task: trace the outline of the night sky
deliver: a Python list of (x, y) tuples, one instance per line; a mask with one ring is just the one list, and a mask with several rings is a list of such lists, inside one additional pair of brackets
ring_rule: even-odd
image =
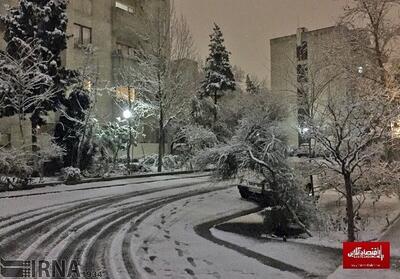
[(200, 56), (204, 59), (208, 52), (208, 36), (211, 31), (213, 22), (218, 23), (223, 30), (227, 47), (232, 53), (232, 62), (242, 67), (245, 71), (263, 78), (269, 78), (269, 39), (276, 37), (294, 34), (297, 27), (305, 27), (311, 30), (333, 25), (341, 13), (346, 0), (175, 0), (177, 12), (182, 14), (186, 17), (194, 37)]

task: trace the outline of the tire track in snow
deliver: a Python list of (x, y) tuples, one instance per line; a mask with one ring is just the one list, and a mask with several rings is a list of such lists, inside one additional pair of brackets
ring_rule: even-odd
[[(103, 209), (101, 208), (106, 208), (116, 203), (131, 199), (133, 197), (145, 195), (171, 190), (195, 186), (201, 184), (208, 182), (206, 181), (198, 182), (184, 183), (178, 186), (164, 187), (159, 187), (146, 190), (136, 191), (98, 199), (92, 200), (82, 203), (77, 206), (67, 207), (57, 211), (53, 211), (42, 214), (41, 213), (39, 218), (32, 221), (27, 220), (24, 218), (19, 222), (13, 222), (10, 229), (4, 233), (0, 234), (0, 243), (2, 247), (0, 252), (0, 256), (5, 257), (16, 257), (19, 253), (28, 248), (28, 245), (35, 235), (42, 235), (44, 231), (55, 226), (59, 223), (68, 218), (71, 218), (75, 215), (83, 214), (86, 211), (90, 212), (91, 208)], [(65, 226), (63, 230), (67, 230)]]

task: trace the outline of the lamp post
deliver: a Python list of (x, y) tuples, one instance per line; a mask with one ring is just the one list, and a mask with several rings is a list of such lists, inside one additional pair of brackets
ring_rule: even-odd
[(132, 113), (132, 104), (131, 89), (128, 85), (128, 109), (126, 109), (123, 113), (123, 117), (128, 121), (129, 135), (129, 140), (127, 144), (127, 168), (129, 175), (131, 171), (130, 164), (131, 166), (131, 155), (132, 135), (132, 127), (131, 123)]

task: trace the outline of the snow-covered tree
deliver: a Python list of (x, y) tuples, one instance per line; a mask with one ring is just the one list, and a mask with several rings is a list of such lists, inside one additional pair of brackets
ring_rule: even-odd
[(310, 235), (308, 227), (316, 216), (315, 208), (312, 202), (302, 188), (297, 182), (292, 171), (289, 166), (287, 160), (287, 150), (286, 137), (281, 126), (285, 115), (280, 111), (275, 109), (276, 105), (271, 103), (268, 108), (261, 110), (254, 111), (246, 116), (241, 120), (233, 138), (228, 143), (211, 148), (199, 153), (196, 159), (196, 164), (204, 169), (210, 164), (215, 164), (217, 177), (224, 179), (229, 178), (237, 177), (250, 172), (255, 173), (262, 177), (262, 192), (268, 189), (273, 191), (275, 196), (274, 198), (279, 206), (283, 207), (291, 217), (292, 220), (298, 224)]
[[(326, 169), (340, 177), (342, 182), (329, 176), (325, 177), (324, 181), (343, 195), (346, 199), (346, 219), (348, 226), (347, 232), (349, 241), (354, 241), (356, 229), (354, 219), (365, 198), (364, 191), (371, 190), (377, 193), (388, 190), (387, 186), (370, 177), (377, 167), (382, 171), (381, 178), (386, 175), (388, 181), (393, 177), (389, 162), (385, 162), (385, 147), (391, 144), (391, 123), (396, 120), (400, 112), (397, 106), (389, 102), (386, 96), (387, 92), (385, 88), (377, 86), (375, 82), (366, 82), (362, 77), (357, 80), (351, 80), (353, 87), (343, 92), (339, 91), (333, 93), (329, 96), (323, 112), (309, 124), (313, 138), (317, 141), (317, 154), (323, 154), (324, 159), (316, 161), (322, 169)], [(386, 165), (387, 169), (383, 172), (381, 167)], [(353, 199), (358, 202), (355, 206)]]
[[(52, 88), (54, 95), (43, 102), (41, 107), (31, 111), (30, 119), (32, 123), (32, 139), (34, 144), (36, 140), (37, 127), (45, 123), (43, 115), (49, 111), (53, 111), (60, 105), (63, 100), (64, 88), (70, 78), (75, 73), (65, 70), (61, 63), (61, 52), (65, 50), (67, 46), (67, 17), (66, 12), (68, 0), (20, 0), (18, 5), (10, 9), (7, 15), (0, 18), (6, 27), (4, 37), (7, 45), (6, 50), (7, 54), (17, 60), (24, 58), (25, 54), (21, 50), (34, 43), (37, 47), (29, 62), (36, 65), (41, 72), (51, 77), (53, 83)], [(38, 95), (43, 94), (43, 88), (36, 88), (34, 94)], [(40, 57), (40, 62), (36, 57)]]
[[(209, 55), (206, 60), (206, 64), (204, 70), (205, 74), (205, 78), (202, 84), (202, 97), (210, 97), (214, 100), (214, 105), (217, 106), (219, 100), (227, 90), (235, 90), (236, 85), (229, 59), (230, 53), (226, 48), (224, 44), (224, 40), (222, 32), (220, 28), (217, 24), (214, 23), (213, 32), (210, 36)], [(214, 123), (217, 119), (217, 110), (215, 107), (214, 116)]]
[[(24, 45), (19, 48), (19, 57), (15, 58), (9, 54), (0, 52), (0, 107), (2, 108), (0, 116), (17, 115), (20, 134), (22, 141), (22, 145), (26, 145), (26, 139), (23, 128), (23, 123), (31, 114), (35, 114), (41, 111), (45, 106), (48, 100), (52, 99), (55, 94), (53, 87), (53, 82), (51, 78), (42, 72), (40, 66), (42, 59), (36, 56), (37, 45)], [(30, 63), (33, 59), (38, 63)]]
[[(358, 54), (362, 59), (364, 63), (353, 66), (347, 70), (354, 72), (360, 71), (364, 78), (377, 82), (384, 86), (388, 87), (391, 79), (387, 66), (400, 35), (400, 26), (399, 22), (393, 19), (400, 11), (400, 0), (352, 0), (345, 8), (344, 13), (339, 23), (340, 25), (344, 26), (352, 32), (346, 32), (346, 37)], [(339, 63), (345, 57), (338, 57)]]
[(158, 171), (161, 171), (163, 166), (162, 159), (165, 152), (166, 132), (171, 122), (179, 118), (183, 119), (189, 115), (190, 101), (195, 91), (196, 81), (197, 64), (194, 59), (194, 53), (193, 40), (184, 18), (176, 16), (173, 10), (165, 12), (160, 11), (146, 23), (148, 27), (148, 33), (145, 34), (147, 43), (141, 51), (140, 49), (131, 57), (134, 62), (125, 73), (121, 80), (129, 81), (136, 93), (137, 98), (152, 104), (156, 108), (157, 119), (158, 141), (159, 145), (158, 156)]

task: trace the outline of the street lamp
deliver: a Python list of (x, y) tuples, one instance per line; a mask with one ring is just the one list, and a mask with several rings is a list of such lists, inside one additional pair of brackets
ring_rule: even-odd
[(130, 119), (132, 116), (132, 112), (128, 109), (126, 109), (123, 113), (123, 117), (126, 119)]

